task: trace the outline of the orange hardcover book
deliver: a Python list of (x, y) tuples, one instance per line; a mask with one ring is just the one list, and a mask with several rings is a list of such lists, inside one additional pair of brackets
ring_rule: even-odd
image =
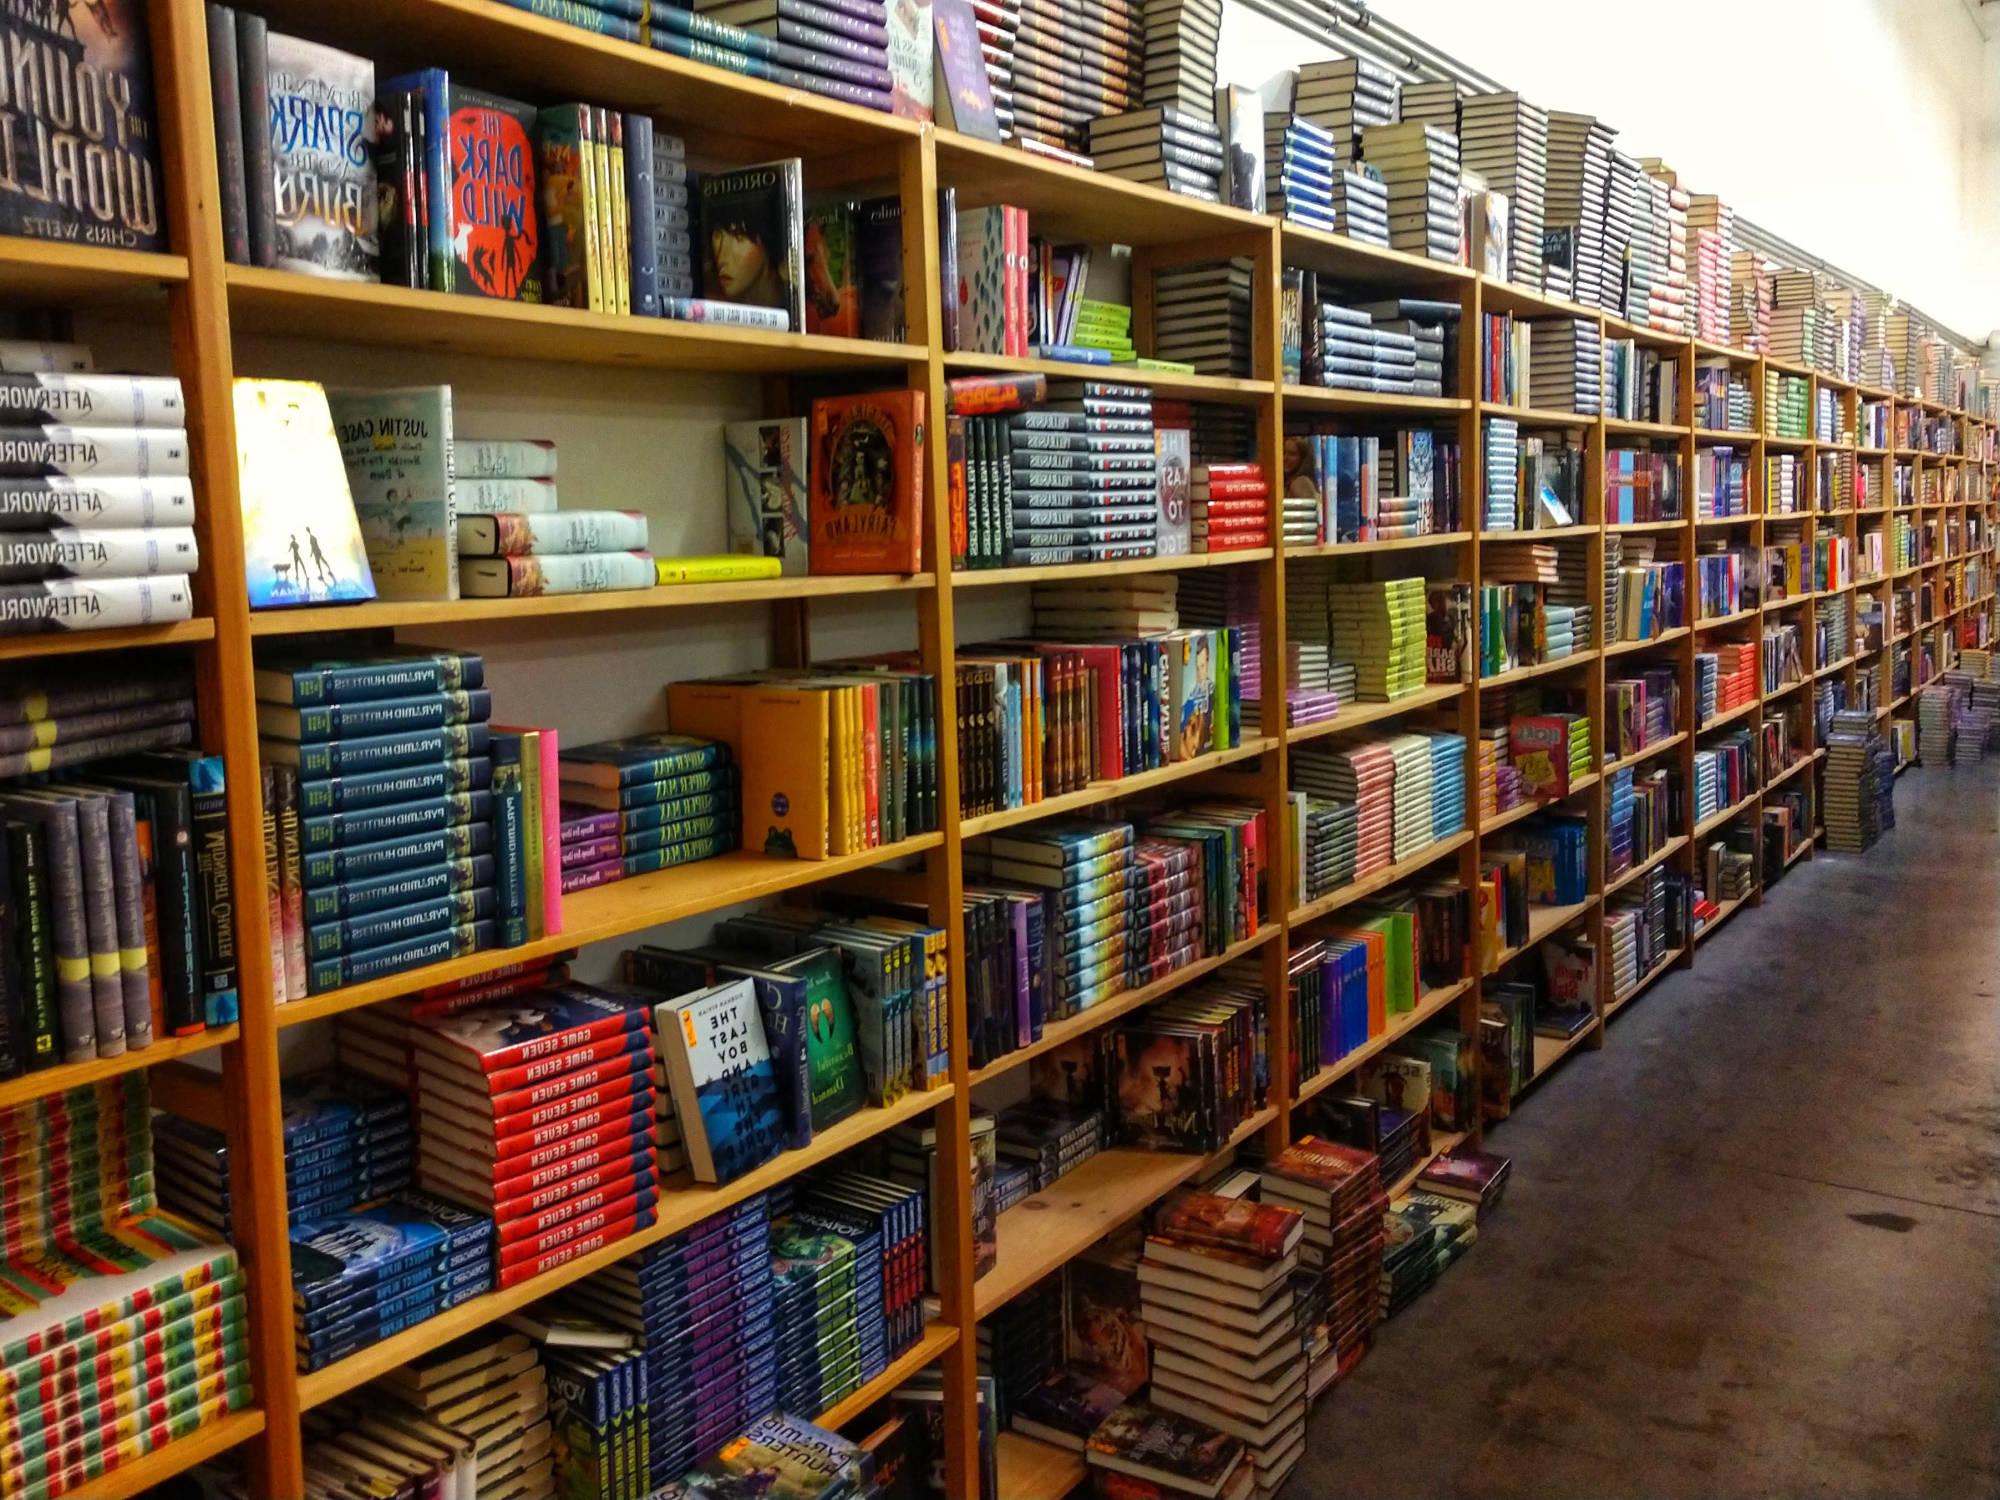
[(889, 391), (815, 400), (812, 405), (809, 516), (811, 530), (810, 567), (817, 574), (914, 573), (921, 567), (924, 430), (924, 396), (918, 391)]
[(824, 859), (829, 856), (829, 770), (832, 745), (830, 696), (822, 689), (758, 685), (743, 693), (741, 704), (741, 790), (744, 824), (744, 847), (777, 857)]

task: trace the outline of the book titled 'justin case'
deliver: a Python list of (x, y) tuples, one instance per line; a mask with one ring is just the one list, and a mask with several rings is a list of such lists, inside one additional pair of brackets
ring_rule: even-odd
[(459, 595), (451, 390), (447, 385), (368, 392), (334, 391), (327, 397), (378, 598), (400, 600), (455, 600)]

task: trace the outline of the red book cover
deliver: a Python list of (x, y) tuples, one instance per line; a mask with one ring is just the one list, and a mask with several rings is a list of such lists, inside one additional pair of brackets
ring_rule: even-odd
[[(604, 1110), (564, 1120), (538, 1130), (515, 1136), (489, 1139), (485, 1144), (497, 1179), (559, 1162), (575, 1152), (608, 1148), (619, 1142), (629, 1143), (635, 1138), (649, 1138), (654, 1123), (649, 1096), (630, 1096)], [(434, 1129), (428, 1119), (425, 1124), (427, 1141)]]
[(1000, 414), (1026, 409), (1046, 398), (1046, 375), (1037, 374), (981, 375), (957, 377), (947, 382), (947, 411), (950, 416)]
[(1186, 1193), (1160, 1213), (1154, 1232), (1164, 1238), (1270, 1258), (1281, 1256), (1293, 1248), (1303, 1235), (1304, 1221), (1302, 1215), (1291, 1209), (1198, 1191)]
[(496, 1121), (532, 1114), (550, 1107), (563, 1106), (572, 1099), (640, 1077), (649, 1083), (652, 1061), (649, 1047), (645, 1052), (632, 1052), (581, 1068), (572, 1069), (508, 1093), (483, 1096), (455, 1088), (420, 1072), (419, 1089), (447, 1108), (475, 1117), (483, 1111)]
[(819, 574), (912, 573), (921, 565), (925, 401), (920, 391), (887, 391), (853, 396), (823, 398), (813, 401), (810, 475), (810, 570)]
[(557, 1264), (548, 1260), (549, 1255), (566, 1249), (579, 1254), (596, 1245), (611, 1243), (654, 1219), (651, 1188), (612, 1208), (584, 1216), (497, 1249), (502, 1285), (510, 1284), (508, 1273), (524, 1264)]
[[(477, 1201), (485, 1205), (526, 1199), (547, 1189), (575, 1190), (578, 1180), (594, 1173), (603, 1179), (651, 1162), (653, 1155), (649, 1137), (606, 1131), (583, 1137), (584, 1143), (569, 1153), (539, 1161), (523, 1170), (510, 1170), (520, 1163), (506, 1160), (494, 1164), (491, 1179), (478, 1185), (481, 1190)], [(474, 1177), (482, 1175), (483, 1166), (455, 1159), (438, 1163), (447, 1175)], [(430, 1165), (429, 1157), (420, 1160), (420, 1173)]]
[(509, 1214), (496, 1211), (497, 1237), (503, 1257), (511, 1245), (534, 1239), (544, 1239), (557, 1229), (584, 1234), (641, 1205), (649, 1205), (657, 1200), (657, 1189), (650, 1173), (627, 1176), (600, 1187), (579, 1192), (538, 1209)]
[(965, 562), (969, 554), (969, 530), (964, 418), (956, 416), (947, 417), (947, 457), (951, 564), (955, 567)]
[(560, 985), (568, 978), (565, 958), (553, 962), (544, 959), (505, 965), (472, 978), (430, 987), (419, 992), (410, 1012), (416, 1016), (452, 1014), (486, 1001), (502, 998), (528, 990)]
[(1259, 477), (1252, 479), (1211, 479), (1205, 482), (1196, 482), (1190, 485), (1190, 497), (1199, 499), (1268, 498), (1269, 486)]
[(498, 1283), (503, 1288), (518, 1284), (630, 1236), (635, 1230), (652, 1223), (653, 1213), (649, 1208), (642, 1214), (628, 1215), (595, 1233), (586, 1234), (539, 1254), (532, 1254), (500, 1265)]
[(1219, 480), (1236, 481), (1255, 479), (1261, 484), (1264, 480), (1263, 464), (1255, 461), (1234, 461), (1209, 463), (1195, 467), (1190, 476), (1194, 483), (1211, 482)]
[(465, 1078), (465, 1086), (487, 1088), (493, 1085), (473, 1081), (474, 1072), (487, 1075), (537, 1060), (561, 1056), (605, 1038), (645, 1028), (645, 1008), (578, 984), (524, 995), (514, 1004), (488, 1006), (450, 1016), (424, 1018), (412, 1031), (412, 1041), (428, 1066), (434, 1058), (440, 1069)]
[(545, 1056), (510, 1067), (498, 1069), (486, 1075), (488, 1088), (494, 1096), (508, 1094), (558, 1077), (576, 1069), (606, 1063), (642, 1052), (650, 1058), (650, 1033), (642, 1026), (612, 1035), (598, 1037), (571, 1051), (553, 1056)]
[(476, 1137), (489, 1135), (502, 1142), (521, 1136), (541, 1140), (546, 1130), (578, 1116), (591, 1115), (622, 1105), (638, 1115), (640, 1106), (650, 1103), (651, 1081), (645, 1074), (633, 1073), (609, 1084), (587, 1089), (532, 1110), (494, 1117), (461, 1108), (458, 1098), (434, 1099), (429, 1090), (419, 1090), (419, 1110)]

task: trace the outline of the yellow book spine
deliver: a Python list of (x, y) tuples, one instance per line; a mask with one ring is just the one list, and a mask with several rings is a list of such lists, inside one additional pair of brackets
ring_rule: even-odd
[(603, 148), (596, 136), (593, 112), (587, 108), (577, 110), (579, 118), (580, 146), (580, 192), (582, 196), (588, 311), (605, 312), (604, 292), (606, 277), (604, 258), (605, 247), (599, 230), (600, 154)]
[(775, 578), (780, 576), (781, 562), (776, 558), (735, 555), (655, 558), (657, 582), (662, 585)]

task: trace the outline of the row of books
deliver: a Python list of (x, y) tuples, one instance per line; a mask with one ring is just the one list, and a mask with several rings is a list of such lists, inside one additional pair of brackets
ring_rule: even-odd
[(1686, 624), (1685, 568), (1679, 561), (1659, 559), (1653, 537), (1606, 535), (1605, 543), (1606, 616), (1610, 623), (1609, 638), (1615, 642), (1652, 640)]
[(17, 680), (0, 708), (1, 761), (11, 774), (0, 790), (5, 916), (0, 926), (0, 1078), (124, 1054), (236, 1021), (238, 980), (221, 760), (195, 751), (195, 703), (188, 678), (173, 670), (145, 676), (104, 668), (71, 674), (61, 681)]
[(1284, 541), (1287, 548), (1401, 539), (1459, 531), (1464, 524), (1460, 449), (1456, 439), (1432, 428), (1407, 428), (1383, 435), (1346, 434), (1310, 419), (1288, 421), (1285, 439)]
[(1412, 732), (1330, 748), (1302, 748), (1293, 756), (1289, 806), (1297, 860), (1295, 889), (1309, 901), (1410, 857), (1466, 827), (1464, 739), (1454, 734)]

